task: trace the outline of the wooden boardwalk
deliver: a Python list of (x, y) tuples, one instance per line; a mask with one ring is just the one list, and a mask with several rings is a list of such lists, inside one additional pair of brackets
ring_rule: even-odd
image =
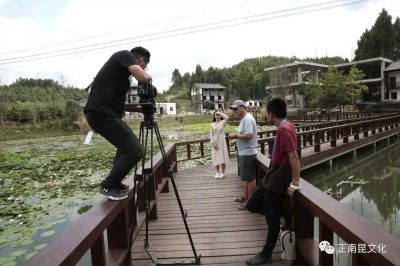
[[(232, 159), (231, 163), (227, 167), (226, 177), (222, 179), (214, 179), (215, 168), (210, 165), (200, 166), (193, 168), (178, 171), (175, 179), (184, 209), (188, 212), (188, 223), (195, 246), (197, 254), (201, 254), (201, 265), (244, 265), (247, 258), (261, 251), (266, 239), (267, 227), (264, 216), (259, 214), (255, 214), (242, 210), (238, 210), (239, 203), (233, 202), (235, 198), (241, 195), (242, 190), (240, 181), (237, 172), (236, 162)], [(149, 242), (151, 251), (153, 251), (160, 262), (185, 261), (193, 260), (193, 252), (190, 245), (171, 183), (170, 185), (170, 193), (161, 194), (157, 202), (158, 206), (158, 220), (149, 222)], [(151, 261), (143, 246), (145, 235), (145, 225), (134, 243), (132, 256), (134, 265), (152, 265)], [(272, 257), (274, 265), (290, 265), (291, 262), (280, 259), (280, 248), (278, 243)]]

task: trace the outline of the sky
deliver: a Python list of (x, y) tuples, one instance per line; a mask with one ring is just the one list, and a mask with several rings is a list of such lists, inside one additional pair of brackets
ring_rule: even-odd
[(310, 57), (339, 56), (352, 60), (359, 38), (364, 31), (371, 28), (383, 7), (392, 17), (393, 22), (396, 17), (400, 17), (400, 0), (345, 0), (337, 1), (319, 0), (168, 0), (115, 0), (111, 1), (87, 0), (0, 0), (0, 85), (10, 84), (18, 78), (32, 78), (53, 79), (61, 84), (84, 88), (89, 85), (100, 68), (113, 53), (120, 50), (129, 50), (136, 46), (143, 46), (151, 52), (151, 60), (147, 70), (153, 76), (153, 84), (161, 91), (167, 90), (171, 83), (172, 72), (176, 67), (182, 75), (186, 72), (193, 73), (198, 63), (204, 69), (211, 67), (230, 67), (245, 59), (271, 55), (303, 58)]

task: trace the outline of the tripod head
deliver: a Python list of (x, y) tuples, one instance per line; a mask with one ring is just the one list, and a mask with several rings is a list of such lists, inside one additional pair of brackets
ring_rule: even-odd
[(144, 116), (144, 121), (146, 125), (149, 125), (153, 123), (154, 121), (154, 114), (155, 114), (157, 109), (155, 103), (151, 102), (144, 102), (139, 104), (142, 108), (142, 112)]

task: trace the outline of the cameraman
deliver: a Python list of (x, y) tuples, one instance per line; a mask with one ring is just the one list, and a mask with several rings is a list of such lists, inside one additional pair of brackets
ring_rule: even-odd
[(101, 184), (98, 192), (113, 200), (122, 200), (128, 196), (129, 187), (121, 182), (122, 180), (129, 172), (144, 156), (144, 152), (141, 144), (139, 140), (129, 127), (121, 120), (125, 107), (125, 98), (130, 86), (130, 75), (134, 77), (140, 82), (147, 83), (153, 78), (145, 71), (150, 60), (150, 54), (148, 50), (140, 46), (132, 49), (131, 51), (125, 50), (114, 53), (103, 66), (97, 74), (92, 84), (88, 100), (84, 110), (88, 123), (93, 130), (109, 141), (112, 145), (116, 147), (116, 153), (113, 162), (113, 166), (109, 174)]

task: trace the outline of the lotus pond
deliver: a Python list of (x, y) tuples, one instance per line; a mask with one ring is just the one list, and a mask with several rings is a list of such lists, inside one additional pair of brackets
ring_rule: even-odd
[[(80, 215), (88, 210), (103, 197), (96, 193), (98, 186), (110, 169), (115, 149), (106, 141), (96, 134), (90, 145), (83, 145), (84, 135), (71, 136), (1, 142), (0, 151), (0, 265), (22, 265), (48, 244)], [(187, 162), (186, 167), (194, 165), (207, 163), (209, 159), (200, 159), (195, 161)], [(173, 141), (176, 136), (176, 132), (168, 132), (167, 137)], [(197, 134), (192, 132), (185, 137), (203, 137), (202, 133)], [(180, 141), (186, 136), (181, 131), (179, 135)], [(192, 152), (196, 153), (195, 147)]]

